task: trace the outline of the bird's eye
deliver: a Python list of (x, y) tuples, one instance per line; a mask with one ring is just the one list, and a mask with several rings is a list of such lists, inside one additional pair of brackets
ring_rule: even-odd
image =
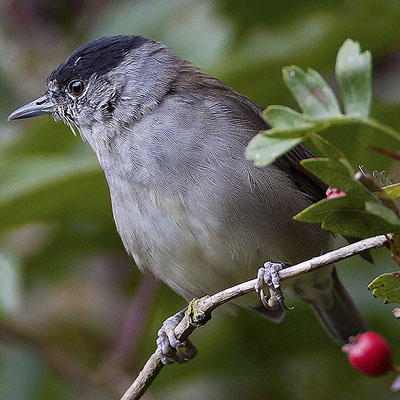
[(78, 96), (82, 94), (84, 90), (84, 84), (82, 81), (78, 80), (75, 80), (69, 83), (68, 88), (71, 94), (75, 95), (73, 96)]

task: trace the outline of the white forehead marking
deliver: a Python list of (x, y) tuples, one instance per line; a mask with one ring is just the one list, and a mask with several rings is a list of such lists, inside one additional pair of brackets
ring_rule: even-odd
[(78, 62), (79, 62), (82, 57), (80, 56), (79, 56), (74, 63), (75, 67), (76, 66)]

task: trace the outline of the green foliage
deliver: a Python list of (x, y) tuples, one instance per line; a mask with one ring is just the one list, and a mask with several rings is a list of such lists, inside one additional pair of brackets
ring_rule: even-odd
[(372, 58), (369, 51), (361, 53), (360, 43), (347, 39), (337, 54), (335, 73), (340, 87), (344, 105), (345, 114), (357, 118), (363, 119), (369, 117), (372, 101), (371, 73), (372, 69)]
[[(256, 165), (264, 166), (270, 164), (280, 156), (284, 154), (291, 149), (296, 145), (301, 142), (301, 138), (279, 138), (269, 137), (260, 133), (251, 140), (246, 150), (246, 155), (251, 154), (253, 160), (255, 161)], [(268, 152), (264, 151), (267, 146)]]
[[(268, 165), (306, 138), (326, 157), (303, 160), (301, 165), (327, 184), (346, 193), (344, 198), (322, 200), (298, 214), (294, 219), (304, 222), (320, 222), (323, 228), (348, 236), (365, 237), (388, 232), (400, 232), (400, 217), (385, 205), (382, 196), (377, 195), (363, 184), (361, 180), (353, 178), (355, 173), (349, 161), (339, 149), (317, 133), (333, 126), (342, 126), (348, 124), (361, 123), (375, 128), (391, 136), (400, 142), (400, 134), (369, 117), (372, 100), (371, 70), (372, 66), (371, 55), (368, 51), (361, 54), (359, 43), (347, 39), (338, 51), (335, 74), (341, 90), (345, 114), (341, 113), (338, 101), (332, 90), (320, 74), (310, 68), (306, 72), (295, 66), (283, 68), (283, 80), (300, 106), (302, 113), (283, 106), (269, 106), (263, 115), (272, 128), (259, 134), (248, 144), (246, 156), (260, 166)], [(393, 187), (388, 193), (395, 195), (396, 191)]]
[(309, 118), (314, 121), (323, 120), (339, 117), (341, 114), (338, 102), (333, 92), (319, 73), (309, 68), (306, 73), (301, 69), (295, 66), (283, 68), (283, 80), (298, 103), (304, 114), (304, 116)]
[[(306, 72), (295, 66), (283, 68), (283, 80), (300, 106), (302, 114), (284, 106), (269, 106), (263, 114), (266, 121), (271, 125), (272, 129), (263, 132), (266, 139), (261, 140), (257, 135), (253, 140), (257, 143), (249, 143), (246, 154), (249, 159), (254, 161), (257, 166), (265, 166), (272, 162), (281, 155), (289, 150), (290, 143), (287, 139), (292, 138), (292, 148), (299, 142), (333, 126), (347, 125), (357, 123), (361, 123), (375, 128), (391, 136), (400, 142), (400, 133), (370, 118), (369, 114), (372, 98), (371, 72), (372, 64), (370, 52), (360, 53), (360, 46), (357, 42), (347, 39), (339, 51), (336, 64), (336, 77), (341, 88), (342, 96), (345, 108), (345, 114), (341, 113), (338, 102), (332, 90), (318, 72), (310, 69)], [(281, 143), (275, 139), (281, 139)], [(294, 141), (295, 137), (299, 141)]]
[[(317, 134), (310, 136), (310, 140), (312, 144), (318, 152), (325, 157), (333, 161), (338, 161), (346, 159), (343, 152), (334, 145)], [(352, 171), (346, 162), (346, 168)]]
[[(386, 211), (391, 212), (385, 207), (383, 207), (384, 212), (380, 209), (377, 210), (363, 199), (356, 196), (347, 195), (333, 199), (324, 199), (314, 204), (296, 215), (295, 220), (303, 222), (320, 222), (322, 227), (333, 232), (338, 232), (345, 236), (360, 237), (368, 237), (377, 235), (383, 232), (400, 232), (400, 224), (396, 221), (388, 220), (385, 215)], [(367, 207), (368, 203), (371, 207)], [(370, 203), (375, 205), (377, 203)]]
[[(377, 129), (399, 142), (400, 136), (398, 132), (371, 118), (370, 113), (372, 102), (372, 59), (369, 51), (362, 53), (359, 43), (347, 39), (339, 50), (336, 61), (335, 75), (339, 85), (344, 106), (344, 114), (342, 114), (336, 97), (324, 79), (315, 71), (310, 69), (306, 72), (295, 66), (283, 68), (283, 80), (300, 107), (302, 114), (285, 106), (269, 106), (263, 115), (272, 128), (259, 134), (248, 144), (246, 156), (261, 167), (267, 165), (299, 143), (307, 139), (320, 155), (325, 157), (302, 160), (301, 165), (328, 185), (342, 192), (339, 196), (324, 199), (310, 206), (294, 217), (298, 222), (321, 223), (322, 228), (350, 237), (365, 237), (389, 233), (400, 233), (400, 210), (393, 200), (400, 197), (400, 184), (385, 185), (388, 180), (385, 174), (378, 174), (377, 179), (369, 175), (356, 174), (349, 161), (341, 150), (318, 134), (331, 126), (344, 126), (348, 124), (360, 123)], [(368, 287), (375, 297), (383, 297), (385, 302), (400, 302), (400, 272), (381, 275), (371, 282)]]
[(384, 187), (384, 190), (387, 196), (392, 199), (396, 199), (400, 197), (400, 185), (399, 183), (397, 184), (389, 185)]
[(383, 298), (385, 303), (400, 303), (400, 272), (393, 272), (391, 273), (386, 273), (381, 275), (375, 279), (368, 285), (368, 289), (372, 291), (373, 296), (377, 298)]
[(369, 194), (368, 190), (359, 183), (353, 179), (354, 172), (348, 164), (346, 159), (342, 158), (338, 160), (326, 158), (316, 158), (312, 159), (301, 160), (301, 165), (320, 179), (329, 185), (341, 190), (347, 194), (366, 198)]

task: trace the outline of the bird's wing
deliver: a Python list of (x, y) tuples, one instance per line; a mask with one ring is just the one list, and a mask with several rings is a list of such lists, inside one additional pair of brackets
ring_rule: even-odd
[[(182, 93), (195, 93), (202, 98), (211, 98), (219, 104), (219, 110), (222, 106), (225, 111), (231, 113), (232, 118), (237, 119), (238, 123), (244, 123), (255, 131), (253, 135), (250, 129), (245, 130), (244, 134), (252, 134), (253, 137), (258, 131), (269, 129), (269, 127), (262, 117), (263, 108), (258, 105), (245, 96), (222, 83), (216, 79), (202, 73), (190, 66), (184, 65), (174, 84), (173, 90)], [(315, 157), (311, 151), (303, 144), (300, 144), (274, 162), (275, 166), (287, 173), (288, 176), (302, 192), (308, 195), (313, 202), (323, 199), (326, 195), (327, 185), (320, 180), (300, 165), (300, 160)], [(251, 136), (246, 139), (250, 140)]]
[(326, 197), (327, 185), (320, 180), (301, 166), (300, 161), (304, 159), (316, 157), (304, 144), (299, 144), (294, 148), (274, 162), (276, 166), (288, 174), (288, 175), (299, 188), (303, 192), (310, 196), (314, 202), (318, 201)]

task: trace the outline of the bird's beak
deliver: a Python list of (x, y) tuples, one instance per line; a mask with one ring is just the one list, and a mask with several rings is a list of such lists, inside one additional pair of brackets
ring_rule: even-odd
[(46, 95), (45, 95), (19, 108), (10, 114), (8, 118), (8, 121), (19, 119), (34, 117), (39, 115), (53, 113), (55, 110), (55, 103), (49, 99)]

